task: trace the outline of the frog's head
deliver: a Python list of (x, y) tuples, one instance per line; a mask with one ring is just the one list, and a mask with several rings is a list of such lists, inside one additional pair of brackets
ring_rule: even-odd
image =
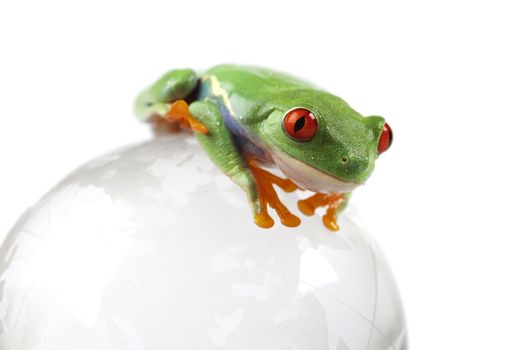
[(315, 192), (347, 192), (364, 183), (373, 171), (375, 161), (379, 155), (388, 149), (392, 141), (392, 131), (383, 118), (378, 116), (364, 117), (355, 111), (342, 99), (322, 91), (304, 89), (290, 91), (289, 93), (276, 96), (269, 117), (262, 121), (259, 129), (261, 140), (271, 147), (274, 160), (284, 174), (304, 188)]

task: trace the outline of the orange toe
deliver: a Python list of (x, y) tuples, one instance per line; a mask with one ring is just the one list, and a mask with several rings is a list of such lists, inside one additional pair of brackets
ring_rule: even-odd
[(308, 216), (312, 216), (317, 208), (328, 204), (329, 199), (329, 195), (322, 193), (317, 193), (307, 198), (299, 201), (298, 202), (298, 206), (301, 211), (304, 214)]
[(298, 206), (301, 212), (306, 215), (310, 216), (314, 215), (316, 209), (323, 206), (328, 206), (326, 213), (323, 217), (323, 222), (325, 226), (332, 231), (336, 231), (340, 229), (337, 223), (337, 209), (344, 199), (343, 195), (336, 193), (328, 194), (320, 193), (316, 193), (310, 197), (302, 200), (298, 200)]
[(280, 215), (281, 222), (284, 226), (291, 227), (295, 227), (299, 226), (301, 222), (300, 218), (296, 216), (289, 212)]
[(171, 123), (178, 123), (181, 127), (190, 128), (194, 131), (201, 134), (207, 134), (208, 130), (206, 126), (200, 122), (194, 117), (191, 114), (187, 102), (183, 100), (178, 100), (173, 102), (171, 106), (169, 111), (165, 114), (164, 118)]
[(329, 208), (326, 213), (323, 217), (323, 222), (326, 228), (327, 227), (329, 230), (334, 231), (338, 231), (339, 227), (337, 223), (337, 219), (336, 212), (335, 208)]
[(299, 200), (298, 203), (298, 207), (301, 212), (305, 215), (310, 216), (314, 215), (315, 211), (316, 208), (308, 201), (306, 200)]
[(274, 221), (269, 215), (266, 211), (260, 211), (262, 212), (256, 214), (254, 217), (254, 221), (259, 227), (264, 228), (270, 228), (274, 225)]

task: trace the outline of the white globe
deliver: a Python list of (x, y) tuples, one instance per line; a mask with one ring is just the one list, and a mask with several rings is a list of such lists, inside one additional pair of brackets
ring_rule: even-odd
[[(390, 271), (376, 245), (363, 230), (350, 209), (340, 220), (341, 231), (333, 233), (322, 227), (321, 217), (303, 218), (300, 228), (285, 228), (278, 222), (269, 230), (260, 229), (253, 223), (245, 195), (231, 180), (219, 171), (192, 137), (179, 135), (160, 138), (95, 159), (70, 175), (22, 217), (8, 236), (0, 251), (0, 350), (171, 350), (176, 349), (281, 350), (406, 349), (405, 325), (398, 295)], [(287, 205), (295, 211), (298, 194), (281, 194)]]

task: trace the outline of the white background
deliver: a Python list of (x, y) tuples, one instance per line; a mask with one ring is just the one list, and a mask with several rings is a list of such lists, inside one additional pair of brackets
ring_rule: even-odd
[(366, 186), (356, 191), (353, 202), (388, 257), (404, 299), (412, 349), (524, 349), (525, 311), (525, 179), (524, 164), (525, 102), (525, 12), (518, 1), (464, 1), (318, 2), (312, 3), (275, 1), (232, 3), (225, 1), (142, 2), (1, 1), (0, 15), (0, 242), (24, 209), (33, 203), (61, 178), (87, 160), (115, 148), (150, 138), (149, 128), (133, 120), (132, 105), (136, 93), (166, 70), (176, 67), (205, 68), (223, 62), (254, 64), (276, 68), (306, 78), (341, 96), (361, 113), (385, 115), (395, 134), (394, 146), (377, 162), (376, 171)]

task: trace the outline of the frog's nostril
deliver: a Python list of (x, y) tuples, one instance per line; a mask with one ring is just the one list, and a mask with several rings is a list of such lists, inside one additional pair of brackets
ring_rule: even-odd
[(342, 157), (341, 162), (344, 164), (348, 163), (348, 158), (346, 157)]

